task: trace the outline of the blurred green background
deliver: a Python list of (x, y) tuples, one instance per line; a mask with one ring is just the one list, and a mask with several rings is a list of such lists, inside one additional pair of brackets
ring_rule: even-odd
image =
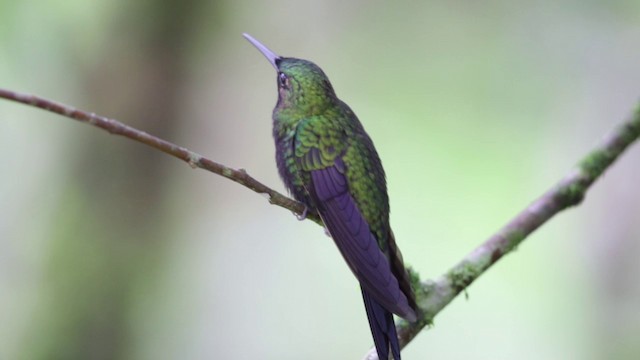
[[(313, 60), (327, 72), (339, 96), (355, 110), (375, 142), (387, 172), (392, 211), (392, 225), (405, 259), (427, 279), (441, 274), (567, 172), (610, 129), (629, 115), (640, 97), (640, 3), (636, 1), (429, 1), (425, 2), (355, 1), (84, 1), (78, 0), (30, 1), (0, 0), (0, 87), (44, 96), (116, 119), (192, 149), (226, 165), (246, 169), (254, 176), (281, 191), (274, 161), (270, 114), (276, 99), (275, 75), (270, 65), (240, 34), (247, 31), (278, 53)], [(187, 165), (150, 148), (56, 115), (10, 102), (0, 103), (0, 359), (360, 359), (372, 343), (358, 287), (335, 247), (318, 226), (302, 221), (237, 184)], [(457, 298), (404, 352), (405, 359), (640, 359), (640, 146), (636, 145), (593, 187), (582, 205), (553, 219), (470, 288), (469, 299)]]

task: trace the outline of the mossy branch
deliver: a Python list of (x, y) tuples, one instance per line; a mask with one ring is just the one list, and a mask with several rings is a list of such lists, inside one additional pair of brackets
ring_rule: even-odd
[[(426, 326), (432, 323), (434, 317), (457, 296), (497, 261), (516, 247), (530, 234), (561, 211), (578, 204), (583, 200), (588, 189), (625, 150), (630, 145), (640, 137), (640, 107), (638, 107), (629, 120), (617, 127), (594, 149), (578, 163), (577, 167), (513, 218), (501, 229), (477, 247), (446, 273), (434, 280), (420, 281), (416, 274), (412, 273), (418, 304), (423, 313), (417, 322), (411, 323), (401, 320), (396, 327), (402, 348), (408, 343)], [(365, 356), (364, 360), (378, 360), (375, 349), (371, 349)]]
[[(530, 234), (560, 211), (579, 204), (584, 198), (587, 191), (594, 182), (624, 151), (628, 146), (640, 137), (640, 107), (629, 120), (614, 130), (599, 145), (580, 161), (579, 165), (553, 187), (534, 201), (512, 219), (501, 229), (467, 255), (448, 272), (433, 280), (421, 281), (416, 273), (409, 268), (421, 313), (420, 319), (413, 323), (400, 320), (397, 326), (398, 333), (402, 347), (406, 346), (424, 327), (432, 323), (433, 318), (448, 304), (474, 281), (501, 258), (515, 248)], [(0, 97), (42, 109), (104, 129), (113, 134), (120, 135), (157, 149), (186, 162), (192, 167), (204, 169), (227, 178), (261, 194), (267, 194), (270, 203), (289, 210), (300, 215), (304, 212), (304, 205), (272, 189), (253, 178), (243, 169), (234, 169), (206, 158), (194, 152), (114, 120), (36, 96), (0, 89)], [(306, 218), (321, 225), (322, 223), (317, 213), (309, 211)], [(378, 359), (375, 350), (371, 349), (366, 355), (364, 359), (373, 360)]]

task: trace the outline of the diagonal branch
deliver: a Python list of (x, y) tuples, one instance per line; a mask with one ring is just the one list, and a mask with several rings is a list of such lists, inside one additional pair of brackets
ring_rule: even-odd
[[(104, 129), (112, 134), (123, 136), (159, 150), (186, 162), (192, 167), (204, 169), (227, 178), (248, 188), (257, 193), (266, 194), (270, 203), (289, 210), (299, 215), (303, 214), (305, 207), (302, 203), (296, 201), (268, 187), (251, 176), (243, 169), (234, 169), (217, 162), (213, 161), (185, 148), (159, 138), (110, 118), (105, 117), (77, 109), (73, 107), (40, 97), (16, 92), (0, 88), (0, 97), (13, 101), (39, 108)], [(309, 210), (307, 214), (307, 218), (321, 225), (321, 220), (316, 212)]]
[[(598, 177), (623, 153), (626, 148), (640, 137), (640, 108), (638, 108), (630, 119), (618, 127), (581, 161), (577, 167), (555, 185), (513, 218), (505, 226), (466, 256), (456, 265), (446, 273), (434, 280), (421, 281), (416, 273), (411, 271), (413, 285), (422, 314), (416, 322), (411, 323), (401, 320), (397, 326), (401, 347), (406, 346), (425, 326), (429, 325), (439, 312), (489, 268), (518, 245), (529, 235), (559, 212), (580, 203), (588, 190)], [(186, 162), (194, 168), (204, 169), (227, 178), (261, 194), (267, 194), (270, 203), (300, 214), (306, 209), (304, 205), (272, 189), (253, 178), (243, 169), (234, 169), (206, 158), (194, 152), (114, 120), (36, 96), (0, 89), (0, 97), (42, 109), (104, 129), (113, 134), (120, 135), (152, 147)], [(322, 224), (317, 213), (309, 211), (307, 218), (317, 223)], [(371, 349), (364, 358), (368, 360), (378, 359), (375, 349)]]
[[(505, 226), (468, 254), (450, 270), (436, 279), (419, 282), (417, 275), (413, 276), (418, 304), (422, 312), (418, 321), (411, 323), (402, 320), (397, 326), (401, 347), (405, 346), (426, 326), (432, 323), (433, 318), (458, 295), (462, 292), (474, 281), (501, 258), (515, 248), (530, 234), (561, 211), (578, 204), (583, 200), (588, 189), (623, 152), (630, 145), (640, 137), (640, 107), (638, 107), (630, 119), (616, 128), (594, 149), (580, 161), (577, 167), (508, 222)], [(365, 355), (364, 360), (379, 360), (374, 348)]]

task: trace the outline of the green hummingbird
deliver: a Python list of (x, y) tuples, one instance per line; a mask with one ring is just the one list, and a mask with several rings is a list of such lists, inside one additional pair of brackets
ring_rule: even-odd
[(389, 202), (384, 171), (380, 159), (372, 141), (351, 108), (338, 98), (325, 73), (315, 64), (306, 60), (279, 56), (248, 34), (243, 34), (268, 60), (277, 71), (278, 100), (272, 114), (277, 166), (284, 184), (295, 199), (318, 212), (325, 226), (351, 270), (359, 281), (367, 315), (379, 359), (388, 360), (390, 350), (396, 360), (400, 360), (400, 348), (392, 313), (411, 321), (416, 321), (417, 307), (411, 285), (389, 223)]

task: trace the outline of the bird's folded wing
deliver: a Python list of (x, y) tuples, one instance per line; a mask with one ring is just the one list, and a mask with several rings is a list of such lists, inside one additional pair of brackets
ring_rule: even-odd
[(415, 313), (411, 308), (395, 277), (392, 272), (387, 259), (379, 247), (376, 239), (349, 192), (347, 179), (344, 173), (344, 166), (338, 158), (333, 166), (311, 171), (312, 187), (311, 191), (316, 200), (323, 221), (343, 256), (363, 287), (386, 309), (409, 320), (415, 319)]

